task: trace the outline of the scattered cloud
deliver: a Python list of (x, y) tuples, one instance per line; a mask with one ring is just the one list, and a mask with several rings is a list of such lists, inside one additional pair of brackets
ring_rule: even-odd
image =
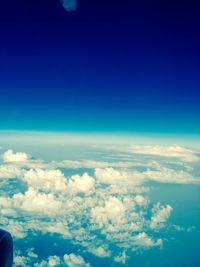
[[(171, 168), (158, 159), (143, 161), (139, 158), (135, 157), (134, 161), (109, 161), (109, 162), (94, 160), (72, 161), (66, 160), (59, 162), (54, 161), (48, 162), (34, 159), (26, 153), (20, 152), (14, 153), (11, 149), (1, 155), (3, 160), (0, 164), (0, 186), (10, 186), (11, 190), (8, 195), (1, 195), (0, 202), (1, 227), (5, 227), (12, 234), (15, 239), (23, 239), (31, 233), (55, 234), (69, 241), (74, 246), (82, 247), (84, 251), (100, 258), (106, 258), (125, 265), (131, 251), (144, 250), (154, 247), (161, 247), (164, 242), (162, 229), (170, 224), (170, 216), (173, 209), (169, 204), (164, 206), (159, 202), (155, 204), (151, 202), (146, 193), (149, 189), (145, 183), (150, 180), (159, 183), (172, 183), (181, 184), (194, 183), (200, 181), (190, 173), (194, 168), (184, 169), (184, 165), (172, 165), (180, 167)], [(31, 248), (26, 251), (26, 255), (16, 254), (15, 259), (15, 266), (33, 266), (39, 267), (46, 266), (67, 265), (71, 267), (78, 266), (84, 266), (89, 267), (90, 265), (82, 256), (67, 252), (63, 257), (54, 255), (41, 259)], [(134, 153), (180, 158), (190, 166), (195, 159), (192, 151), (179, 147), (171, 147), (165, 148), (158, 146), (153, 148), (149, 146), (137, 147), (131, 148)], [(16, 193), (13, 189), (14, 185), (19, 189)], [(180, 230), (178, 225), (172, 229)], [(22, 188), (20, 183), (27, 185)], [(85, 168), (89, 169), (87, 173)]]

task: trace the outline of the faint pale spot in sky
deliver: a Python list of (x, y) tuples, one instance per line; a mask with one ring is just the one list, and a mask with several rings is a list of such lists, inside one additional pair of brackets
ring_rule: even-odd
[(75, 11), (77, 8), (77, 0), (61, 0), (61, 2), (63, 6), (68, 12), (73, 11)]

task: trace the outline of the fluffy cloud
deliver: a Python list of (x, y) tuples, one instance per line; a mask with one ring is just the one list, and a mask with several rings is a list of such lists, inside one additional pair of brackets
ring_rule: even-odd
[(90, 264), (85, 262), (83, 258), (79, 255), (76, 255), (72, 253), (71, 254), (67, 255), (69, 254), (65, 254), (64, 257), (64, 262), (68, 265), (66, 266), (73, 267), (91, 267)]
[(151, 216), (151, 220), (150, 227), (153, 229), (158, 229), (164, 227), (164, 223), (166, 222), (169, 217), (172, 210), (172, 207), (169, 205), (168, 205), (165, 207), (160, 205), (160, 203), (157, 203), (153, 208), (152, 210), (153, 214), (152, 218)]
[(148, 204), (148, 200), (146, 199), (141, 195), (137, 195), (134, 199), (136, 203), (140, 206), (146, 206)]
[(68, 12), (73, 11), (75, 11), (77, 8), (77, 0), (61, 0), (61, 2), (63, 6)]
[(23, 176), (24, 172), (24, 170), (18, 167), (10, 165), (0, 165), (0, 178), (14, 178), (18, 177), (18, 178)]
[(34, 264), (35, 267), (48, 267), (46, 266), (51, 267), (57, 266), (61, 264), (61, 261), (59, 257), (57, 256), (49, 256), (49, 259), (48, 257), (47, 261), (42, 260), (42, 261), (43, 262)]
[(12, 198), (1, 197), (0, 200), (0, 205), (4, 207), (1, 209), (1, 213), (4, 214), (9, 214), (9, 211), (13, 212), (18, 210), (23, 211), (34, 213), (39, 213), (49, 215), (54, 215), (60, 212), (61, 204), (52, 193), (47, 194), (38, 192), (38, 191), (30, 187), (25, 193), (25, 194), (20, 193), (16, 194), (14, 194)]
[(109, 249), (107, 248), (102, 247), (104, 246), (94, 247), (95, 246), (91, 247), (87, 250), (98, 257), (103, 258), (110, 257), (111, 255), (111, 251), (107, 250)]
[(125, 214), (125, 208), (124, 204), (117, 198), (115, 197), (111, 197), (105, 202), (105, 206), (101, 207), (96, 207), (91, 209), (91, 221), (94, 222), (98, 223), (100, 227), (104, 227), (102, 226), (109, 223), (109, 221), (113, 224), (118, 224), (122, 221)]
[(119, 185), (123, 187), (124, 185), (127, 186), (139, 185), (145, 183), (145, 182), (150, 180), (162, 183), (171, 183), (182, 184), (199, 183), (200, 179), (199, 178), (195, 178), (190, 174), (189, 173), (182, 170), (177, 170), (171, 169), (164, 167), (159, 164), (154, 164), (154, 169), (148, 169), (145, 171), (141, 172), (129, 170), (128, 171), (122, 170), (122, 171), (111, 168), (107, 168), (103, 169), (97, 168), (95, 170), (95, 175), (99, 182), (103, 184), (108, 184)]
[(4, 162), (24, 162), (28, 160), (29, 159), (29, 155), (25, 153), (20, 152), (14, 153), (13, 154), (13, 150), (9, 149), (11, 150), (6, 151), (2, 156)]
[(135, 171), (135, 172), (120, 171), (112, 168), (107, 168), (103, 169), (97, 168), (95, 170), (95, 175), (99, 182), (103, 184), (118, 184), (122, 185), (125, 184), (126, 186), (129, 185), (136, 185), (140, 184), (144, 177), (143, 174)]
[(66, 190), (66, 183), (67, 181), (63, 173), (59, 170), (51, 170), (35, 169), (30, 169), (30, 170), (26, 172), (24, 176), (24, 180), (28, 183), (29, 187), (32, 187), (36, 189), (41, 189), (45, 191), (46, 192), (54, 191), (55, 192), (60, 192)]
[(68, 184), (68, 189), (70, 192), (71, 193), (84, 193), (88, 194), (91, 193), (95, 182), (93, 178), (86, 173), (85, 172), (82, 176), (78, 175), (78, 174), (71, 177)]
[(133, 250), (136, 250), (138, 246), (139, 248), (141, 247), (145, 249), (148, 249), (155, 246), (162, 246), (162, 239), (159, 239), (155, 241), (144, 232), (142, 232), (137, 235), (133, 237), (132, 236), (132, 241), (134, 245)]

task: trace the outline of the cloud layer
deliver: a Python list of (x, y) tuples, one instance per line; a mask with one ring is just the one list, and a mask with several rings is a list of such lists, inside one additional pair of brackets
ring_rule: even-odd
[[(11, 149), (1, 155), (2, 161), (0, 165), (0, 182), (2, 188), (7, 188), (7, 192), (1, 195), (0, 202), (1, 227), (5, 228), (11, 232), (16, 241), (31, 235), (56, 235), (60, 238), (70, 243), (72, 247), (81, 247), (81, 254), (67, 251), (62, 256), (54, 255), (41, 259), (31, 246), (24, 255), (16, 249), (15, 266), (64, 266), (91, 266), (90, 262), (84, 259), (84, 253), (89, 253), (99, 258), (106, 258), (118, 263), (126, 264), (134, 251), (144, 251), (153, 247), (160, 248), (164, 247), (163, 229), (167, 230), (171, 227), (170, 216), (174, 211), (172, 205), (152, 202), (147, 193), (150, 189), (147, 182), (181, 184), (198, 183), (199, 179), (190, 173), (193, 169), (191, 165), (185, 165), (185, 160), (192, 152), (182, 148), (175, 148), (177, 155), (172, 148), (165, 148), (165, 152), (157, 147), (152, 150), (152, 154), (163, 154), (171, 161), (171, 157), (180, 157), (180, 162), (173, 161), (173, 168), (168, 166), (158, 159), (150, 159), (143, 161), (139, 158), (132, 160), (122, 159), (118, 161), (79, 160), (75, 161), (69, 160), (46, 162), (42, 160), (33, 158), (28, 154), (21, 152), (14, 153)], [(147, 153), (148, 148), (138, 148), (133, 151), (140, 156), (142, 152)], [(187, 164), (193, 162), (193, 160), (187, 160)], [(176, 225), (177, 230), (182, 228)]]

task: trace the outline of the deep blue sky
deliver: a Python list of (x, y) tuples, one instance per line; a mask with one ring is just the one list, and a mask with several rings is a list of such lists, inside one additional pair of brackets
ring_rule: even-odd
[(0, 118), (0, 129), (75, 131), (115, 131), (173, 133), (200, 133), (200, 9), (200, 5), (194, 1), (177, 1), (79, 0), (77, 10), (69, 13), (64, 9), (59, 0), (8, 0), (2, 0), (0, 10)]

